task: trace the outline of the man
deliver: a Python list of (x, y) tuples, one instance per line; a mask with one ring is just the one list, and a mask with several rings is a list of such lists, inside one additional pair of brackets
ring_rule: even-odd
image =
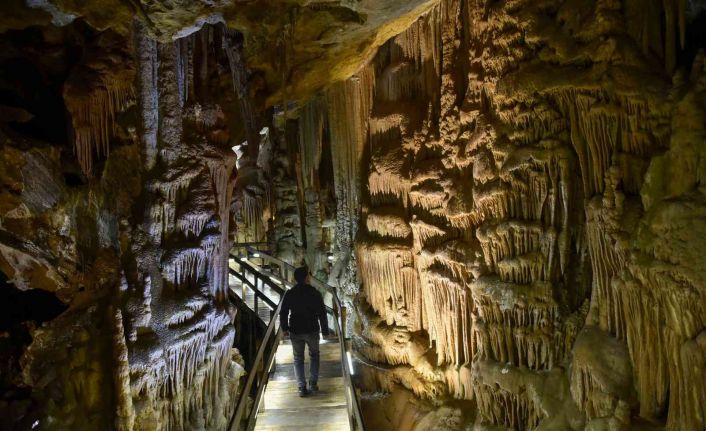
[(306, 383), (304, 364), (304, 355), (305, 343), (308, 347), (310, 359), (309, 389), (313, 392), (318, 392), (319, 354), (319, 331), (325, 336), (329, 334), (327, 317), (322, 295), (310, 283), (310, 275), (307, 267), (300, 267), (295, 270), (294, 277), (297, 283), (292, 289), (286, 292), (280, 313), (280, 323), (285, 335), (290, 336), (293, 351), (295, 375), (298, 383), (299, 396), (303, 397), (309, 394)]

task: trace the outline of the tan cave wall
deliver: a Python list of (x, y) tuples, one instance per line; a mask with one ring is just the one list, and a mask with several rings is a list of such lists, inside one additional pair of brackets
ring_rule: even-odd
[[(235, 407), (243, 368), (234, 344), (253, 334), (234, 333), (242, 319), (228, 298), (227, 257), (233, 241), (266, 241), (288, 246), (290, 262), (301, 258), (303, 224), (298, 220), (299, 191), (291, 180), (297, 169), (285, 135), (296, 132), (296, 125), (281, 115), (291, 101), (351, 75), (383, 43), (432, 7), (434, 0), (302, 2), (298, 0), (213, 1), (191, 0), (124, 1), (12, 0), (0, 4), (0, 429), (93, 430), (225, 430)], [(318, 192), (307, 194), (313, 208), (322, 208), (321, 218), (309, 217), (308, 223), (330, 223), (331, 194), (321, 204)], [(333, 242), (329, 233), (309, 226), (310, 244)], [(323, 270), (327, 257), (311, 251), (309, 255)]]
[[(689, 14), (700, 9), (694, 2), (445, 0), (383, 46), (357, 74), (305, 101), (294, 115), (298, 132), (288, 134), (298, 164), (302, 231), (304, 239), (321, 238), (322, 203), (315, 198), (332, 190), (335, 197), (334, 234), (329, 243), (314, 242), (334, 254), (329, 281), (347, 293), (358, 314), (356, 341), (369, 420), (400, 415), (384, 426), (402, 429), (461, 429), (472, 424), (478, 429), (639, 429), (706, 430), (706, 263), (703, 244), (706, 204), (704, 193), (704, 54), (679, 64), (688, 41)], [(405, 408), (399, 392), (412, 391), (425, 408)], [(332, 165), (331, 179), (321, 179), (323, 164)], [(373, 396), (376, 391), (391, 392), (392, 398)]]

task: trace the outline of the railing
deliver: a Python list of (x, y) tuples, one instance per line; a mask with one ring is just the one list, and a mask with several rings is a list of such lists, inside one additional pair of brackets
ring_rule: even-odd
[[(254, 312), (258, 314), (258, 299), (262, 300), (271, 311), (270, 320), (265, 335), (254, 360), (230, 427), (231, 431), (237, 431), (243, 421), (247, 416), (247, 424), (245, 430), (253, 430), (262, 395), (265, 390), (277, 347), (282, 337), (277, 317), (282, 303), (281, 299), (286, 289), (293, 287), (293, 276), (295, 268), (291, 265), (271, 256), (256, 248), (248, 245), (233, 248), (241, 254), (230, 254), (240, 268), (240, 272), (230, 269), (230, 273), (241, 281), (243, 288), (251, 288), (255, 295)], [(362, 417), (359, 398), (352, 381), (351, 354), (345, 336), (345, 327), (346, 309), (342, 305), (335, 290), (331, 286), (312, 277), (311, 284), (323, 294), (329, 316), (330, 326), (338, 336), (349, 423), (352, 431), (365, 431), (365, 426)], [(264, 285), (281, 295), (277, 305), (261, 291)], [(254, 391), (254, 401), (250, 411), (245, 417), (248, 395)], [(250, 263), (251, 259), (260, 259), (263, 265), (259, 266)], [(250, 274), (252, 281), (247, 278)]]
[[(231, 256), (239, 265), (239, 272), (229, 267), (229, 273), (240, 280), (242, 288), (251, 288), (254, 294), (254, 313), (259, 316), (259, 300), (263, 301), (270, 311), (270, 320), (265, 333), (250, 368), (249, 374), (233, 415), (230, 426), (230, 431), (240, 431), (244, 418), (247, 418), (246, 430), (253, 430), (256, 417), (256, 409), (259, 404), (269, 377), (269, 371), (273, 363), (276, 351), (282, 336), (277, 317), (281, 308), (282, 303), (281, 299), (277, 305), (261, 291), (261, 286), (266, 285), (281, 295), (285, 292), (284, 288), (280, 287), (269, 277), (263, 274), (240, 257), (232, 255)], [(246, 416), (249, 397), (253, 393), (255, 398), (250, 411)], [(252, 281), (248, 278), (248, 274), (252, 277)]]

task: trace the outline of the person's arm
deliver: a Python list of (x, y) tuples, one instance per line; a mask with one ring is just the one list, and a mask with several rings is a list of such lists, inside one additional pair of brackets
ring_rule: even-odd
[(285, 333), (289, 332), (289, 324), (288, 319), (290, 308), (287, 292), (285, 292), (283, 299), (282, 298), (283, 303), (281, 308), (279, 318), (280, 316), (280, 324), (281, 328)]
[(319, 304), (318, 305), (318, 316), (321, 328), (321, 332), (323, 336), (328, 336), (329, 334), (328, 321), (327, 314), (322, 294), (320, 292), (316, 291)]

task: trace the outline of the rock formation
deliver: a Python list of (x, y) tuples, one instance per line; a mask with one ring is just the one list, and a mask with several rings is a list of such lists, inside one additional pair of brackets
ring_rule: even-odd
[(369, 429), (466, 430), (706, 430), (706, 262), (702, 238), (706, 235), (706, 70), (705, 5), (699, 0), (516, 0), (200, 2), (101, 0), (11, 1), (15, 11), (0, 19), (0, 266), (2, 302), (12, 304), (0, 332), (0, 419), (3, 429), (227, 429), (243, 368), (233, 347), (235, 311), (228, 301), (227, 257), (233, 241), (264, 243), (290, 263), (305, 262), (346, 297), (359, 386)]

